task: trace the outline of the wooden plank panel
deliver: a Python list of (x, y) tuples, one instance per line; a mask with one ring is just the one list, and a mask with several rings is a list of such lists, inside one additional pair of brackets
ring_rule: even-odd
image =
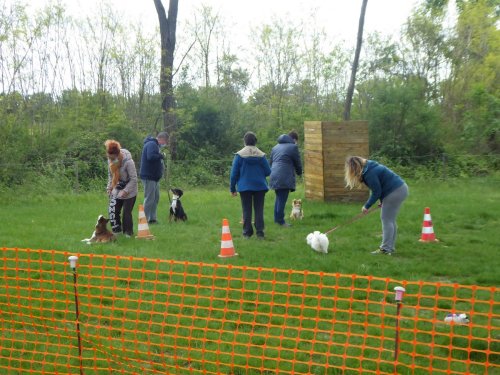
[(317, 193), (315, 190), (307, 190), (306, 189), (305, 194), (306, 199), (313, 201), (324, 201), (325, 199), (324, 194)]
[(304, 151), (306, 152), (310, 152), (310, 151), (314, 152), (318, 152), (322, 153), (324, 148), (322, 143), (312, 143), (304, 145)]
[(367, 200), (368, 190), (362, 190), (350, 191), (345, 188), (344, 177), (344, 163), (347, 156), (352, 155), (368, 156), (369, 149), (368, 140), (368, 123), (364, 121), (335, 122), (308, 121), (304, 123), (304, 162), (305, 170), (306, 196), (327, 200), (342, 201), (356, 201)]
[(324, 168), (322, 163), (317, 161), (312, 160), (314, 161), (309, 161), (309, 162), (304, 168), (304, 173), (308, 173), (313, 172), (311, 173), (319, 175), (323, 176), (324, 174)]
[(323, 154), (320, 152), (308, 152), (304, 154), (304, 160), (310, 160), (311, 162), (315, 162), (323, 164)]
[(321, 190), (323, 190), (323, 185), (324, 181), (322, 177), (317, 176), (313, 175), (308, 175), (306, 176), (305, 177), (305, 184), (308, 185), (316, 185), (321, 186)]

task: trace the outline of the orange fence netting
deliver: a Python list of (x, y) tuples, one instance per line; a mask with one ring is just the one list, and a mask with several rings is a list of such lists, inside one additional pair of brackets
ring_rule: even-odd
[[(0, 287), (0, 374), (323, 374), (500, 374), (500, 296), (497, 288), (426, 282), (414, 282), (355, 275), (247, 267), (89, 254), (80, 254), (74, 270), (68, 263), (69, 252), (8, 248), (2, 248), (0, 264), (2, 279)], [(401, 304), (396, 304), (394, 289), (399, 285), (406, 290)]]

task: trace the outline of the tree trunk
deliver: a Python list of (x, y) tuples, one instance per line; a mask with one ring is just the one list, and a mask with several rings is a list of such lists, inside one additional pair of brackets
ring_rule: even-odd
[(160, 83), (160, 91), (162, 99), (163, 124), (164, 130), (170, 132), (170, 145), (172, 155), (175, 155), (175, 136), (176, 128), (175, 103), (173, 89), (173, 67), (174, 53), (176, 41), (176, 27), (178, 8), (178, 0), (169, 0), (168, 18), (161, 0), (154, 0), (155, 5), (159, 20), (161, 43), (161, 60)]
[(368, 0), (363, 0), (359, 21), (358, 29), (357, 42), (354, 59), (352, 67), (351, 75), (346, 98), (344, 110), (344, 120), (349, 122), (352, 103), (352, 99), (354, 91), (356, 74), (359, 62), (359, 58), (362, 44), (364, 23), (365, 14)]

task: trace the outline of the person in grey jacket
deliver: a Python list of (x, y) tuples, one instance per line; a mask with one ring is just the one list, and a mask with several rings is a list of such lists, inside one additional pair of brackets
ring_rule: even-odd
[(128, 237), (133, 236), (133, 224), (132, 213), (138, 192), (137, 174), (135, 164), (129, 151), (121, 147), (120, 143), (114, 140), (107, 140), (105, 143), (108, 162), (108, 175), (107, 192), (110, 200), (109, 201), (108, 213), (113, 233), (118, 234), (122, 232)]
[(287, 134), (281, 134), (278, 139), (278, 144), (274, 146), (271, 152), (270, 157), (271, 173), (269, 183), (270, 188), (275, 190), (274, 222), (285, 227), (290, 226), (290, 224), (285, 222), (284, 213), (288, 197), (290, 191), (295, 191), (296, 185), (296, 174), (300, 176), (303, 172), (299, 150), (297, 145), (298, 139), (298, 135), (294, 130)]

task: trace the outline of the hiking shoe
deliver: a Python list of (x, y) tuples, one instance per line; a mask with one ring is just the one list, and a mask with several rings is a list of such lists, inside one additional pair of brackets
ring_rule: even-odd
[(379, 249), (376, 250), (371, 252), (371, 254), (376, 255), (380, 254), (384, 255), (388, 255), (391, 256), (392, 254), (392, 253), (385, 250), (379, 248)]

